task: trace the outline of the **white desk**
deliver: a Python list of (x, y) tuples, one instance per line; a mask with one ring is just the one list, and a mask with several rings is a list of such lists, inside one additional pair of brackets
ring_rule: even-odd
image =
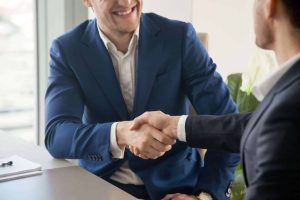
[(19, 155), (29, 160), (33, 161), (42, 165), (43, 173), (44, 174), (35, 176), (4, 182), (0, 183), (0, 199), (3, 200), (90, 200), (116, 200), (120, 199), (125, 200), (135, 200), (136, 198), (100, 178), (77, 166), (65, 160), (60, 160), (52, 158), (45, 148), (39, 147), (25, 142), (20, 139), (13, 138), (7, 133), (0, 132), (0, 157), (9, 156), (15, 154)]
[(8, 133), (1, 131), (0, 132), (0, 158), (10, 156), (16, 154), (27, 159), (40, 164), (41, 165), (43, 170), (50, 169), (65, 167), (74, 166), (74, 164), (65, 160), (54, 159), (48, 152), (45, 148), (46, 147), (41, 147), (31, 143), (25, 141), (19, 138), (13, 137)]

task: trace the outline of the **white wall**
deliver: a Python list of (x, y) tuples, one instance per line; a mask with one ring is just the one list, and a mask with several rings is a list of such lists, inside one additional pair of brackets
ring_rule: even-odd
[(192, 13), (193, 9), (192, 8), (193, 0), (143, 0), (143, 12), (154, 12), (163, 16), (167, 17), (171, 19), (176, 19), (181, 20), (187, 22), (191, 22), (192, 20), (193, 15)]
[(193, 24), (198, 31), (208, 32), (209, 36), (209, 51), (211, 56), (218, 65), (218, 70), (224, 77), (231, 73), (244, 71), (253, 55), (255, 50), (253, 25), (252, 14), (252, 1), (230, 0), (223, 1), (217, 0), (193, 0)]
[(197, 31), (206, 32), (209, 34), (209, 52), (211, 56), (218, 65), (218, 70), (222, 75), (224, 77), (231, 73), (243, 71), (252, 56), (255, 48), (252, 18), (252, 1), (230, 0), (144, 0), (144, 12), (154, 12), (173, 19), (178, 19), (192, 23)]

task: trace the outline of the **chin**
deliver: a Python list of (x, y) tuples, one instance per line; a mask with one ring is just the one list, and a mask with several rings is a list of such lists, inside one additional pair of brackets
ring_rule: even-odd
[(266, 50), (272, 50), (268, 42), (259, 40), (256, 38), (255, 42), (258, 47)]
[(131, 33), (135, 31), (138, 26), (139, 25), (131, 25), (133, 26), (119, 27), (119, 31), (125, 33)]

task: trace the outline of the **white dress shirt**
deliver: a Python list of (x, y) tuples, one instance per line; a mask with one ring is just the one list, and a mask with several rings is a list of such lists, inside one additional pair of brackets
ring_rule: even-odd
[[(101, 38), (111, 57), (115, 72), (116, 72), (116, 76), (119, 82), (123, 98), (127, 107), (128, 112), (131, 113), (133, 109), (133, 104), (135, 88), (135, 69), (137, 57), (138, 50), (137, 48), (138, 44), (139, 32), (139, 26), (136, 30), (133, 35), (129, 44), (128, 50), (125, 54), (119, 51), (116, 47), (104, 34), (98, 26), (100, 38)], [(109, 178), (120, 183), (127, 184), (142, 185), (143, 181), (129, 168), (128, 161), (127, 161)], [(110, 152), (113, 158), (123, 159), (124, 157), (125, 148), (120, 149), (117, 143), (116, 136), (116, 130), (117, 122), (112, 124), (110, 135)]]
[(254, 85), (253, 89), (252, 90), (254, 96), (261, 102), (270, 91), (273, 87), (286, 72), (300, 59), (300, 53), (291, 58), (280, 67), (272, 73), (267, 78), (260, 82)]
[[(267, 78), (260, 82), (254, 85), (253, 89), (252, 91), (254, 96), (261, 102), (279, 80), (299, 59), (300, 61), (300, 53), (291, 58), (280, 67), (272, 73)], [(180, 141), (186, 142), (186, 134), (185, 127), (187, 116), (188, 115), (185, 115), (180, 117), (177, 127), (177, 136)]]

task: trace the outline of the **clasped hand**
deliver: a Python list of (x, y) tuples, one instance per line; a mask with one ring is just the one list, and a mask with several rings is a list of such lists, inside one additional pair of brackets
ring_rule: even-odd
[(140, 157), (144, 159), (155, 159), (163, 155), (172, 148), (172, 145), (176, 143), (177, 129), (177, 124), (180, 117), (173, 117), (165, 114), (159, 111), (155, 111), (153, 112), (147, 112), (136, 118), (130, 122), (119, 122), (117, 126), (117, 141), (120, 147), (127, 146), (133, 154)]

